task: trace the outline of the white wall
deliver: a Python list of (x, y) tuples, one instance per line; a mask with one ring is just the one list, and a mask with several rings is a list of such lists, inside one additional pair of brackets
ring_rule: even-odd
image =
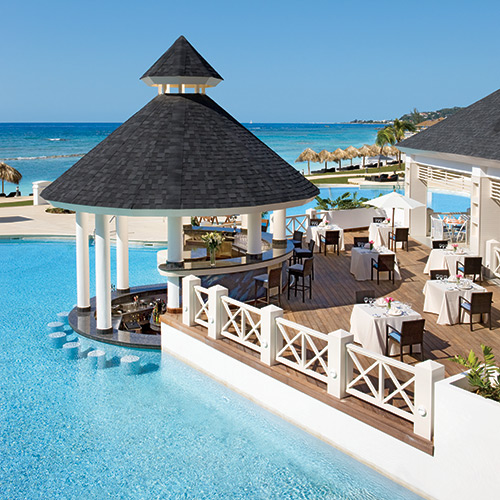
[(267, 409), (381, 472), (398, 482), (429, 498), (457, 500), (463, 499), (496, 498), (497, 490), (500, 486), (500, 434), (497, 429), (500, 419), (500, 404), (485, 400), (456, 386), (458, 380), (463, 380), (463, 376), (446, 379), (436, 384), (435, 419), (435, 455), (431, 456), (414, 448), (315, 399), (254, 369), (167, 325), (162, 324), (162, 350), (175, 356)]

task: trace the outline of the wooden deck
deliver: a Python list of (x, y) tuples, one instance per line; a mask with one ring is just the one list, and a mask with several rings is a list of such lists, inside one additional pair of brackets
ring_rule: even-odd
[[(412, 304), (412, 308), (425, 318), (427, 334), (424, 339), (424, 359), (431, 359), (444, 364), (447, 376), (463, 372), (462, 368), (449, 359), (456, 354), (467, 355), (470, 349), (480, 353), (480, 345), (485, 344), (492, 347), (500, 358), (500, 325), (500, 287), (486, 281), (481, 284), (493, 293), (492, 331), (482, 324), (474, 324), (474, 331), (470, 332), (469, 324), (452, 326), (436, 325), (437, 315), (423, 312), (424, 296), (422, 292), (425, 284), (429, 277), (423, 273), (430, 249), (410, 239), (409, 252), (397, 249), (397, 257), (402, 279), (394, 284), (388, 281), (381, 281), (379, 286), (375, 281), (356, 281), (350, 273), (350, 252), (354, 236), (363, 236), (367, 233), (353, 232), (345, 232), (346, 250), (338, 255), (329, 252), (326, 257), (322, 254), (315, 254), (315, 279), (313, 283), (313, 298), (303, 303), (301, 295), (293, 296), (293, 291), (288, 301), (285, 293), (282, 298), (282, 306), (285, 311), (285, 318), (324, 333), (328, 333), (340, 328), (350, 331), (350, 318), (357, 290), (374, 289), (378, 296), (391, 296), (398, 300)], [(403, 360), (407, 363), (414, 364), (420, 360), (408, 355)]]
[[(379, 296), (391, 295), (397, 300), (411, 303), (414, 310), (419, 311), (426, 320), (427, 335), (424, 340), (424, 358), (436, 360), (444, 365), (447, 376), (462, 372), (460, 366), (450, 361), (450, 357), (459, 354), (466, 355), (471, 348), (479, 352), (481, 342), (491, 346), (500, 354), (499, 310), (493, 308), (493, 331), (478, 323), (471, 333), (468, 325), (441, 326), (436, 324), (437, 315), (423, 313), (424, 297), (422, 291), (428, 276), (422, 273), (431, 249), (411, 240), (408, 252), (398, 250), (397, 254), (402, 280), (394, 283), (383, 281), (377, 286), (376, 281), (357, 282), (350, 273), (350, 252), (354, 236), (364, 235), (358, 232), (345, 232), (346, 250), (338, 255), (330, 253), (326, 256), (315, 254), (315, 279), (313, 283), (313, 299), (302, 302), (301, 295), (287, 299), (284, 292), (281, 305), (285, 312), (285, 318), (326, 334), (340, 328), (350, 331), (350, 318), (357, 290), (374, 289)], [(226, 338), (217, 341), (208, 338), (206, 329), (202, 327), (186, 327), (179, 316), (167, 314), (162, 317), (163, 321), (230, 356), (355, 418), (429, 454), (433, 454), (433, 443), (413, 434), (413, 423), (352, 396), (339, 400), (328, 394), (324, 383), (281, 364), (270, 366), (263, 364), (256, 352)], [(500, 288), (491, 283), (483, 282), (483, 286), (494, 292), (494, 302), (500, 303)], [(411, 365), (420, 361), (407, 354), (403, 360)], [(396, 400), (393, 404), (400, 406), (401, 401)]]

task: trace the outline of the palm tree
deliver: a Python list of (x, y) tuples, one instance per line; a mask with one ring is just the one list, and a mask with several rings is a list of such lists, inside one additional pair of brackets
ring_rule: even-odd
[(396, 142), (395, 134), (391, 126), (388, 126), (383, 129), (379, 130), (377, 134), (376, 143), (381, 148), (379, 156), (378, 168), (380, 172), (381, 159), (381, 155), (383, 154), (383, 149), (386, 144), (394, 145)]
[[(405, 132), (416, 132), (416, 125), (409, 121), (400, 120), (396, 118), (392, 126), (390, 126), (393, 132), (393, 133), (397, 143), (403, 140), (405, 136)], [(401, 167), (401, 153), (399, 150), (398, 155), (398, 166)]]

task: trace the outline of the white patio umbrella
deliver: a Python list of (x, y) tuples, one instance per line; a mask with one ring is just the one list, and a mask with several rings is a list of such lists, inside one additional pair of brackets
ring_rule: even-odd
[(411, 210), (415, 208), (424, 207), (425, 205), (413, 199), (394, 191), (386, 195), (382, 196), (363, 202), (365, 204), (384, 209), (392, 209), (392, 229), (394, 233), (394, 221), (395, 209), (407, 209)]

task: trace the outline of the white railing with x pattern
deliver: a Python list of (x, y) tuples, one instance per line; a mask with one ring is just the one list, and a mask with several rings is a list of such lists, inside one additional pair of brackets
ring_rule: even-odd
[(222, 296), (221, 301), (227, 317), (227, 321), (223, 324), (220, 332), (222, 336), (229, 338), (253, 350), (261, 352), (261, 331), (262, 321), (261, 310), (257, 308), (226, 296)]
[[(346, 351), (358, 373), (351, 380), (347, 380), (346, 392), (369, 403), (373, 404), (412, 422), (416, 421), (415, 395), (416, 369), (412, 366), (365, 349), (352, 344), (348, 344)], [(366, 391), (360, 390), (358, 385), (360, 381)], [(399, 406), (395, 406), (395, 398), (400, 398)], [(385, 381), (389, 379), (392, 383), (390, 389)]]
[(277, 352), (276, 360), (281, 363), (324, 382), (327, 383), (328, 363), (328, 336), (322, 333), (282, 318), (276, 320), (277, 328), (278, 342), (282, 345), (281, 349)]
[(287, 237), (291, 237), (295, 231), (301, 231), (305, 233), (309, 225), (309, 214), (301, 214), (299, 215), (292, 215), (286, 217), (286, 231)]
[(324, 383), (326, 391), (331, 395), (340, 399), (351, 395), (413, 422), (415, 433), (427, 439), (432, 439), (433, 421), (433, 402), (434, 384), (444, 378), (444, 366), (429, 360), (412, 366), (370, 351), (354, 344), (352, 333), (340, 330), (325, 334), (282, 318), (283, 310), (273, 305), (259, 309), (229, 297), (227, 289), (219, 285), (207, 289), (200, 286), (201, 280), (193, 275), (183, 278), (183, 323), (190, 326), (200, 325), (208, 329), (208, 337), (215, 340), (225, 337), (260, 353), (260, 361), (267, 365), (282, 364)]
[(209, 320), (209, 290), (199, 285), (194, 287), (194, 295), (198, 305), (196, 313), (194, 317), (194, 322), (198, 324), (207, 328), (209, 327), (208, 318)]

